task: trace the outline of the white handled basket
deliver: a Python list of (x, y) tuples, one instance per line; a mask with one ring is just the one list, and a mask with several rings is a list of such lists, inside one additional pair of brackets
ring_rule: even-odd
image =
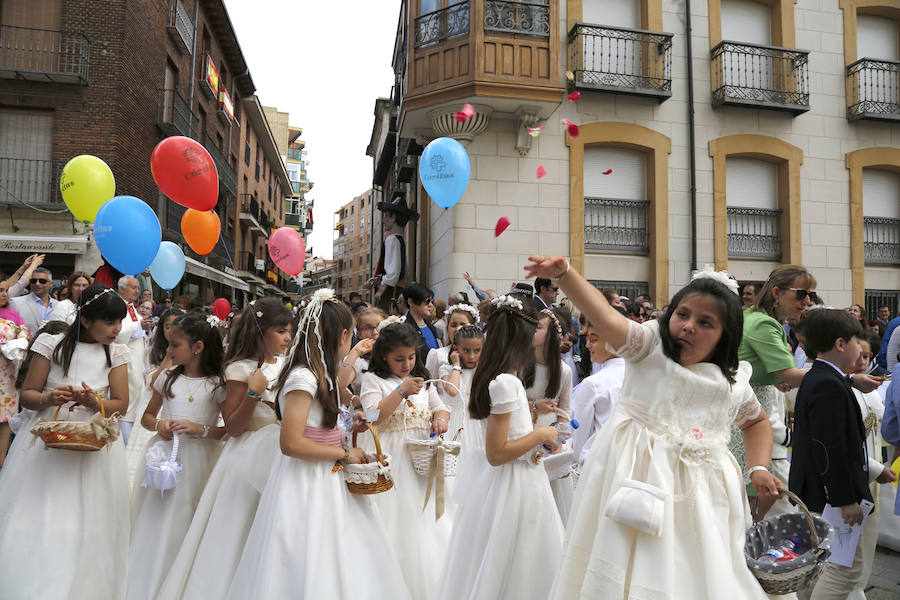
[[(414, 469), (418, 475), (427, 477), (431, 472), (435, 452), (439, 451), (437, 446), (443, 446), (440, 451), (444, 452), (444, 477), (457, 475), (458, 457), (462, 444), (457, 441), (445, 441), (442, 436), (430, 439), (413, 439), (409, 437), (406, 418), (407, 413), (404, 405), (404, 432), (407, 439), (407, 450)], [(423, 382), (423, 384), (434, 383), (439, 383), (453, 387), (460, 395), (464, 396), (463, 392), (455, 385), (446, 381), (438, 379), (431, 379)]]
[[(177, 460), (177, 456), (180, 443), (179, 438), (179, 434), (173, 433), (172, 449), (167, 459), (153, 458), (148, 456), (145, 466), (145, 475), (142, 483), (142, 487), (152, 487), (161, 491), (164, 491), (175, 488), (179, 482), (182, 470), (182, 465)], [(153, 448), (159, 444), (164, 444), (164, 441), (159, 441), (148, 449), (148, 455), (152, 452)]]

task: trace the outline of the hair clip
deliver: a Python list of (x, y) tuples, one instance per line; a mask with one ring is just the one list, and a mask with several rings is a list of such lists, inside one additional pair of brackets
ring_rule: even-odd
[(264, 311), (257, 311), (256, 314), (257, 317), (262, 318), (264, 313), (262, 312)]

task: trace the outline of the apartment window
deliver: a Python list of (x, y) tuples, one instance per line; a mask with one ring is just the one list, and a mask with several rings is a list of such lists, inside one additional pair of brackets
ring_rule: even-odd
[(778, 190), (777, 164), (759, 159), (739, 157), (726, 158), (726, 198), (728, 225), (728, 258), (752, 258), (779, 261), (781, 253), (779, 195)]
[(884, 115), (895, 115), (899, 112), (897, 100), (900, 95), (900, 53), (898, 35), (900, 28), (898, 20), (876, 15), (860, 14), (857, 19), (857, 54), (860, 59), (849, 67), (851, 103), (850, 113), (852, 117), (857, 113), (867, 113), (871, 116)]
[(0, 111), (0, 184), (5, 189), (0, 189), (0, 195), (7, 202), (11, 193), (13, 199), (30, 204), (46, 204), (60, 201), (58, 179), (61, 163), (55, 167), (51, 158), (53, 143), (53, 114), (48, 111), (5, 109)]
[(244, 157), (244, 161), (247, 166), (251, 165), (250, 164), (251, 152), (251, 148), (249, 142), (245, 142)]
[(889, 171), (884, 169), (868, 168), (863, 170), (863, 233), (865, 264), (900, 265), (900, 200), (900, 173)]
[(201, 105), (198, 109), (198, 141), (204, 143), (206, 135), (207, 117), (206, 112)]
[[(589, 147), (584, 150), (584, 226), (586, 251), (645, 254), (649, 251), (647, 177), (646, 154), (637, 150), (614, 147)], [(613, 178), (603, 174), (610, 169), (617, 175)]]

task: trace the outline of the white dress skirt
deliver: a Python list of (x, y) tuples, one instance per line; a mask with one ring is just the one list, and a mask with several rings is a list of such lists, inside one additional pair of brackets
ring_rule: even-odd
[(145, 462), (144, 458), (151, 439), (154, 437), (154, 433), (142, 427), (140, 422), (152, 396), (152, 390), (150, 386), (150, 377), (157, 367), (155, 367), (144, 374), (144, 385), (141, 391), (141, 396), (132, 400), (136, 405), (134, 413), (135, 420), (129, 434), (126, 449), (126, 459), (129, 481), (133, 482), (143, 470)]
[[(129, 564), (127, 594), (127, 600), (151, 600), (155, 598), (180, 549), (183, 538), (191, 523), (196, 507), (222, 446), (220, 441), (209, 438), (203, 439), (183, 434), (179, 439), (178, 462), (182, 465), (181, 478), (174, 489), (161, 491), (150, 486), (143, 486), (144, 467), (139, 470), (134, 481), (132, 513), (133, 520)], [(164, 396), (159, 418), (163, 420), (187, 420), (211, 427), (216, 426), (225, 389), (213, 378), (189, 378), (181, 375), (173, 383), (171, 391), (175, 397), (169, 398)], [(159, 435), (151, 435), (147, 448), (160, 444), (170, 453), (173, 441), (164, 441)], [(154, 388), (162, 394), (168, 374), (164, 372), (156, 380)]]
[[(750, 364), (741, 362), (734, 385), (728, 383), (718, 366), (703, 362), (685, 368), (663, 354), (656, 320), (641, 324), (630, 322), (626, 345), (613, 351), (627, 361), (620, 401), (594, 441), (586, 459), (567, 526), (565, 546), (560, 569), (549, 597), (556, 600), (624, 598), (631, 600), (680, 600), (718, 598), (762, 600), (767, 597), (746, 565), (743, 551), (745, 532), (751, 521), (742, 476), (736, 461), (728, 449), (731, 422), (745, 423), (759, 416), (761, 408), (749, 385)], [(660, 536), (646, 533), (606, 514), (615, 495), (628, 479), (659, 488), (669, 499), (663, 502)]]
[[(240, 435), (227, 440), (208, 480), (182, 544), (157, 597), (163, 599), (205, 600), (225, 597), (238, 564), (270, 470), (274, 460), (280, 453), (280, 426), (272, 409), (261, 401), (256, 404), (248, 429)], [(230, 364), (225, 371), (225, 381), (245, 381), (257, 367), (256, 361), (244, 360)], [(262, 370), (269, 381), (269, 388), (262, 395), (262, 400), (269, 402), (276, 400), (271, 389), (277, 379), (283, 360), (280, 356), (275, 363), (263, 365)]]
[[(9, 457), (0, 473), (0, 598), (19, 599), (55, 598), (73, 600), (119, 599), (124, 597), (130, 527), (129, 488), (125, 468), (125, 448), (121, 438), (98, 451), (74, 451), (48, 448), (30, 433), (29, 428), (20, 430), (10, 450)], [(52, 361), (53, 351), (64, 335), (41, 334), (34, 342), (31, 350), (51, 360), (51, 365), (44, 391), (49, 391), (59, 385), (81, 385), (82, 380), (96, 391), (107, 392), (109, 383), (106, 354), (102, 344), (78, 343), (72, 357), (68, 376), (64, 376), (62, 367)], [(126, 364), (130, 355), (124, 344), (109, 344), (112, 368)], [(65, 405), (60, 412), (59, 420), (89, 421), (94, 412), (79, 406), (69, 413)], [(48, 421), (53, 420), (54, 406), (38, 411), (36, 417)]]
[[(382, 450), (392, 456), (391, 471), (395, 485), (391, 490), (371, 496), (392, 549), (401, 567), (411, 596), (417, 600), (426, 600), (436, 596), (436, 586), (446, 555), (446, 548), (452, 527), (452, 515), (446, 512), (439, 520), (435, 520), (435, 492), (433, 488), (428, 505), (423, 509), (428, 479), (415, 473), (407, 448), (407, 439), (403, 424), (405, 410), (410, 439), (429, 439), (432, 412), (448, 408), (441, 402), (434, 385), (407, 399), (415, 405), (410, 409), (405, 401), (400, 404), (391, 416), (377, 427)], [(397, 376), (383, 379), (371, 372), (362, 375), (360, 399), (366, 410), (376, 408), (381, 400), (392, 392), (402, 382)], [(365, 433), (359, 436), (359, 446), (370, 452), (376, 451), (371, 434)]]
[[(467, 483), (471, 482), (476, 465), (484, 460), (485, 426), (485, 421), (470, 418), (468, 407), (472, 380), (475, 370), (463, 368), (460, 373), (460, 388), (462, 395), (451, 396), (445, 389), (441, 396), (444, 402), (451, 411), (450, 422), (445, 439), (455, 439), (460, 442), (460, 451), (457, 469), (457, 475), (452, 483), (454, 488), (453, 499), (455, 504), (463, 502), (466, 496)], [(452, 366), (448, 364), (440, 367), (441, 378), (452, 373)]]
[[(517, 459), (495, 468), (485, 460), (478, 463), (471, 482), (467, 484), (469, 498), (459, 506), (449, 547), (447, 562), (439, 584), (440, 600), (543, 600), (547, 597), (560, 561), (564, 533), (544, 467), (532, 461), (533, 450)], [(510, 413), (508, 440), (518, 439), (534, 431), (524, 387), (516, 377), (502, 373), (490, 383), (491, 412), (495, 414)]]
[[(334, 463), (330, 461), (307, 461), (279, 454), (274, 462), (240, 562), (227, 597), (234, 600), (261, 599), (360, 600), (364, 598), (399, 600), (410, 598), (400, 568), (388, 546), (387, 539), (368, 497), (350, 495), (340, 471), (332, 472)], [(288, 376), (280, 398), (283, 410), (285, 393), (296, 390), (306, 391), (316, 397), (316, 379), (312, 372), (304, 368), (297, 368)], [(322, 406), (314, 399), (307, 418), (307, 427), (321, 427), (323, 415)]]

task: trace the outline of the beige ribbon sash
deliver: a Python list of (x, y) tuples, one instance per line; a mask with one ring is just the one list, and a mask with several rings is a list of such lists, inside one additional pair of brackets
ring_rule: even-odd
[(428, 482), (425, 500), (422, 511), (426, 510), (433, 486), (435, 490), (435, 512), (436, 520), (439, 520), (444, 513), (445, 501), (445, 474), (444, 470), (445, 454), (448, 453), (457, 457), (461, 448), (458, 446), (451, 448), (444, 445), (442, 439), (438, 439), (436, 444), (433, 448), (430, 471), (428, 477)]

